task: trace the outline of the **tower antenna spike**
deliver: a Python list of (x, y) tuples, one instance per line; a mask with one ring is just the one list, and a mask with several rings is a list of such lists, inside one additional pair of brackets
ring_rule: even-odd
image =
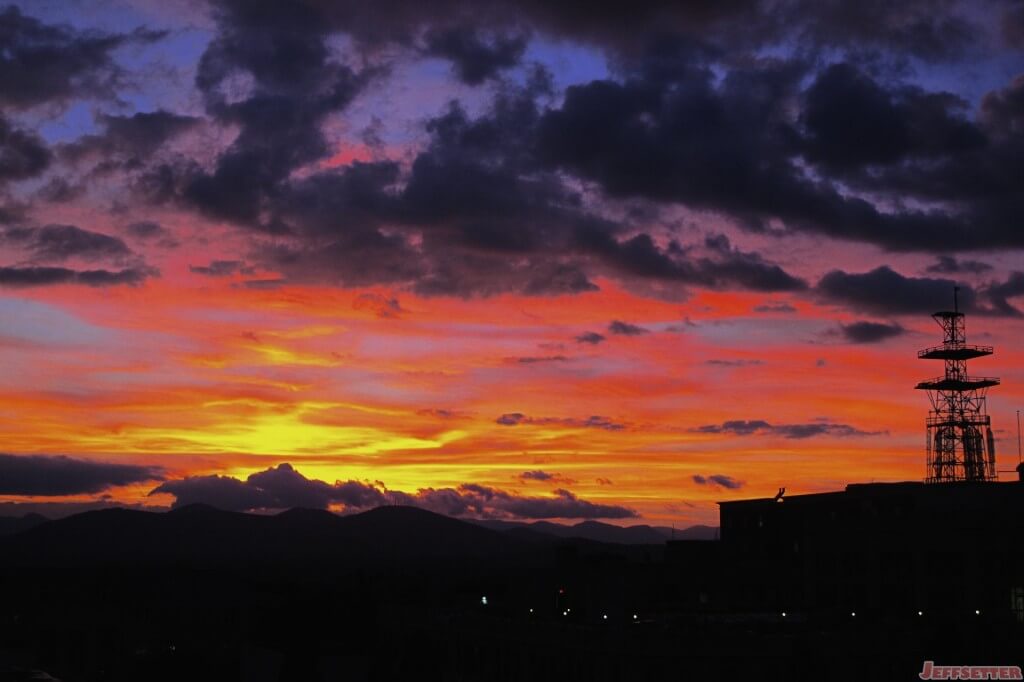
[(1018, 457), (1019, 465), (1022, 461), (1021, 437), (1020, 414), (1020, 410), (1016, 410), (1017, 430)]

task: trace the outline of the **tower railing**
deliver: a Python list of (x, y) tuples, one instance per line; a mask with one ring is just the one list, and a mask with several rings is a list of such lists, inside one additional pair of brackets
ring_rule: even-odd
[(922, 359), (929, 355), (932, 355), (947, 350), (969, 350), (977, 352), (980, 355), (989, 355), (993, 354), (994, 350), (992, 346), (971, 345), (964, 343), (952, 343), (948, 344), (943, 344), (923, 349), (918, 352), (918, 358)]

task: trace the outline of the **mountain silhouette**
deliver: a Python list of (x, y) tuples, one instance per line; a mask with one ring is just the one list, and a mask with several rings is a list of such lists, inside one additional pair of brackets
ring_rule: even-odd
[(652, 526), (644, 524), (624, 527), (591, 520), (585, 521), (572, 525), (566, 525), (543, 521), (529, 523), (497, 520), (485, 520), (475, 522), (485, 527), (511, 534), (525, 539), (530, 538), (538, 540), (543, 536), (568, 539), (576, 538), (611, 544), (642, 544), (653, 545), (662, 544), (667, 540), (675, 539), (679, 540), (688, 539), (710, 540), (717, 538), (718, 528), (709, 526), (697, 525), (677, 530), (668, 527)]
[(340, 516), (324, 510), (292, 509), (272, 516), (224, 511), (204, 505), (190, 505), (167, 512), (148, 512), (120, 508), (91, 511), (54, 521), (42, 522), (0, 538), (0, 546), (18, 560), (31, 562), (78, 561), (114, 562), (125, 561), (176, 560), (202, 562), (249, 561), (281, 562), (307, 558), (360, 559), (495, 556), (528, 550), (529, 544), (497, 531), (414, 507), (382, 507), (358, 514)]
[[(662, 545), (671, 537), (672, 529), (642, 525), (622, 527), (590, 520), (569, 526), (543, 521), (530, 523), (494, 520), (464, 521), (409, 506), (386, 506), (351, 515), (340, 515), (321, 509), (295, 508), (273, 515), (232, 512), (201, 504), (192, 504), (163, 513), (117, 508), (90, 511), (52, 521), (38, 514), (15, 517), (0, 517), (0, 545), (15, 561), (42, 564), (78, 561), (97, 563), (164, 561), (182, 561), (195, 564), (245, 562), (285, 563), (297, 560), (376, 561), (406, 558), (442, 560), (470, 557), (496, 558), (527, 554), (569, 544), (590, 554), (610, 545)], [(712, 539), (718, 531), (714, 527), (696, 526), (674, 532), (676, 539)]]
[(12, 535), (45, 523), (49, 521), (48, 517), (35, 513), (32, 513), (21, 516), (0, 516), (0, 536)]

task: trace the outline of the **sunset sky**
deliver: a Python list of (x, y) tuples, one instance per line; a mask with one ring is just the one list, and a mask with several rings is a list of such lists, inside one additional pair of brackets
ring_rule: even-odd
[(299, 505), (354, 511), (385, 502), (408, 503), (459, 516), (715, 526), (718, 500), (838, 489), (850, 482), (923, 479), (926, 399), (913, 385), (942, 371), (941, 364), (916, 360), (916, 350), (942, 342), (930, 312), (950, 307), (958, 283), (970, 342), (996, 346), (995, 356), (971, 362), (972, 373), (1002, 377), (989, 402), (1002, 471), (1017, 464), (1016, 411), (1024, 406), (1024, 8), (1021, 2), (757, 2), (633, 2), (612, 10), (590, 3), (416, 1), (38, 0), (0, 9), (0, 513), (61, 513), (114, 503), (159, 507), (200, 501), (243, 511)]

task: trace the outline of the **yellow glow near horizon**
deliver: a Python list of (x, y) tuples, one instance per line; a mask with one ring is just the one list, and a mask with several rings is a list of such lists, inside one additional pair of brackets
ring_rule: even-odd
[[(202, 406), (213, 413), (206, 415), (208, 422), (193, 427), (132, 425), (119, 428), (106, 438), (96, 433), (82, 438), (110, 452), (171, 453), (175, 452), (271, 454), (282, 457), (308, 455), (373, 455), (396, 451), (436, 449), (465, 437), (467, 431), (452, 429), (428, 436), (400, 432), (372, 425), (352, 425), (324, 423), (323, 418), (329, 410), (350, 409), (372, 414), (394, 415), (399, 411), (344, 404), (311, 402), (287, 407), (284, 412), (274, 405), (251, 400), (209, 401)], [(256, 413), (239, 415), (233, 410), (217, 415), (217, 408), (241, 406)]]

